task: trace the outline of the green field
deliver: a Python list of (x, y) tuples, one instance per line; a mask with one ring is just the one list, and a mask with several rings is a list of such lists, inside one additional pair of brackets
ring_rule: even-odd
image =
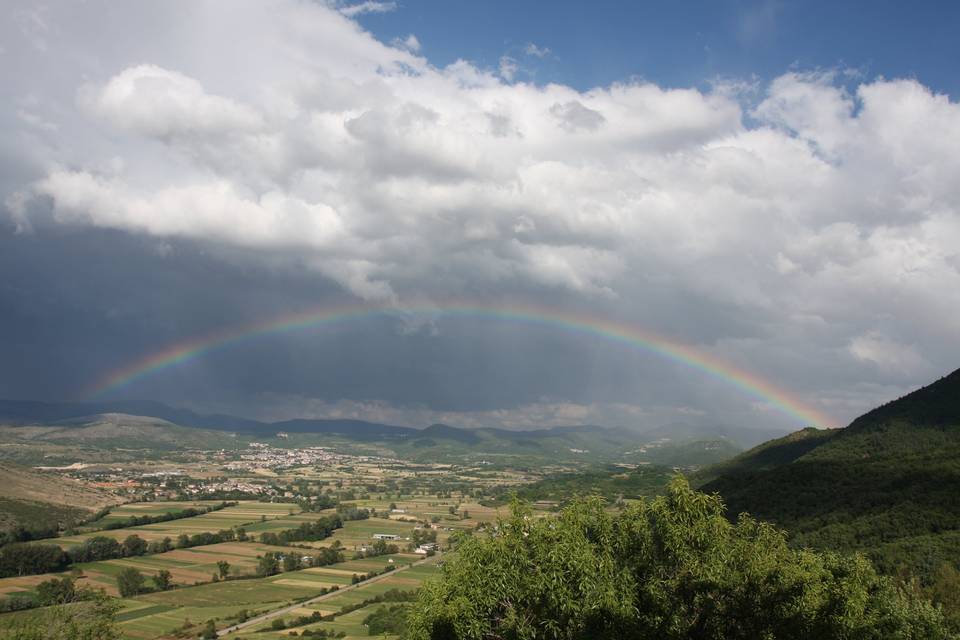
[[(152, 638), (169, 633), (186, 622), (201, 623), (209, 619), (219, 620), (219, 627), (228, 626), (223, 620), (244, 610), (251, 614), (290, 604), (319, 595), (322, 589), (346, 587), (351, 584), (352, 575), (381, 570), (394, 560), (393, 566), (402, 566), (421, 558), (411, 554), (399, 554), (370, 559), (349, 561), (325, 567), (308, 569), (278, 574), (271, 577), (213, 583), (145, 595), (123, 600), (124, 606), (119, 625), (126, 638)], [(363, 587), (343, 594), (344, 598), (332, 601), (336, 610), (348, 602), (357, 602), (392, 588), (413, 589), (436, 569), (429, 565), (411, 568)], [(315, 608), (323, 610), (329, 607), (318, 604)], [(314, 609), (305, 609), (307, 614)]]
[(99, 529), (110, 524), (127, 520), (131, 517), (158, 516), (170, 513), (177, 514), (189, 508), (197, 509), (219, 505), (223, 501), (215, 500), (198, 500), (196, 501), (170, 501), (130, 503), (113, 507), (107, 515), (93, 522), (89, 523), (88, 527), (92, 529)]
[[(409, 591), (417, 589), (423, 581), (437, 575), (439, 570), (436, 564), (426, 563), (394, 574), (380, 580), (360, 585), (358, 588), (333, 594), (319, 602), (298, 609), (291, 613), (280, 617), (288, 622), (299, 616), (309, 616), (314, 610), (326, 615), (338, 612), (342, 607), (355, 605), (392, 590)], [(314, 630), (323, 629), (329, 632), (345, 632), (348, 638), (369, 638), (367, 629), (362, 623), (365, 617), (385, 604), (378, 603), (369, 605), (355, 611), (337, 616), (333, 621), (315, 623), (294, 628), (298, 633), (306, 629)], [(278, 631), (268, 631), (272, 621), (267, 621), (231, 636), (233, 638), (268, 638), (274, 640), (289, 638), (290, 630)]]
[[(291, 504), (244, 501), (237, 505), (197, 516), (141, 526), (82, 534), (58, 538), (57, 542), (67, 548), (81, 544), (84, 540), (96, 536), (106, 536), (121, 540), (134, 533), (147, 541), (160, 540), (168, 536), (174, 540), (181, 534), (191, 535), (204, 532), (215, 532), (236, 527), (245, 527), (262, 524), (261, 519), (270, 520), (288, 516), (291, 512), (295, 514), (300, 511), (299, 506)], [(157, 513), (164, 513), (164, 504), (188, 505), (191, 503), (152, 503), (151, 508), (158, 510)], [(134, 505), (125, 505), (123, 509), (130, 509)], [(212, 503), (219, 504), (219, 500)]]

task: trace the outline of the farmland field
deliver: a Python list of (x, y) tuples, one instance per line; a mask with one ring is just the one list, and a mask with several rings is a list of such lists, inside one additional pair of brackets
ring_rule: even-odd
[(118, 522), (124, 521), (131, 517), (154, 516), (159, 516), (169, 513), (177, 514), (189, 508), (197, 509), (219, 505), (222, 501), (214, 500), (197, 500), (193, 501), (173, 501), (129, 503), (113, 507), (107, 515), (89, 524), (90, 528), (100, 528)]
[[(134, 535), (149, 543), (169, 538), (175, 548), (155, 553), (134, 552), (113, 559), (76, 563), (61, 572), (0, 578), (0, 599), (40, 600), (40, 584), (53, 578), (70, 577), (76, 586), (96, 589), (118, 600), (121, 607), (115, 623), (125, 639), (140, 640), (174, 636), (195, 638), (210, 620), (221, 629), (265, 613), (289, 621), (318, 612), (335, 619), (295, 626), (298, 630), (318, 629), (366, 638), (364, 619), (380, 605), (367, 605), (356, 611), (342, 611), (393, 590), (413, 593), (426, 578), (437, 573), (435, 558), (413, 567), (409, 566), (425, 559), (424, 551), (412, 553), (419, 542), (434, 542), (447, 552), (452, 534), (491, 526), (506, 510), (480, 504), (492, 490), (536, 480), (538, 476), (526, 471), (457, 468), (448, 464), (415, 464), (339, 456), (329, 463), (270, 469), (254, 464), (246, 470), (226, 475), (228, 481), (270, 490), (271, 498), (184, 496), (177, 500), (144, 500), (114, 506), (107, 515), (76, 530), (45, 541), (71, 552), (93, 537), (104, 536), (121, 542)], [(339, 513), (354, 513), (366, 508), (370, 517), (346, 520), (326, 538), (296, 542), (294, 546), (272, 546), (261, 541), (263, 535), (292, 531)], [(205, 482), (223, 483), (226, 476), (206, 462), (186, 471), (191, 479), (165, 480), (164, 494), (177, 482), (195, 487)], [(237, 503), (207, 513), (136, 526), (102, 530), (132, 518), (161, 516), (222, 505), (225, 500)], [(275, 622), (268, 620), (245, 628), (231, 637), (288, 638), (293, 630), (259, 630)], [(139, 594), (122, 598), (118, 577), (133, 570), (143, 578)], [(190, 547), (190, 536), (225, 531), (242, 538)], [(400, 552), (370, 557), (378, 533), (397, 537), (386, 541)], [(91, 472), (98, 484), (104, 484), (114, 468), (101, 465)], [(29, 611), (0, 614), (0, 623), (30, 615)], [(332, 548), (342, 554), (343, 561), (323, 566)], [(264, 570), (261, 559), (273, 553), (279, 566)], [(129, 491), (130, 481), (119, 482), (123, 494)], [(227, 580), (221, 579), (222, 562), (226, 562)], [(261, 457), (266, 448), (252, 450)], [(169, 573), (168, 589), (161, 587)]]
[[(212, 583), (146, 595), (124, 600), (124, 610), (120, 617), (120, 628), (126, 638), (153, 638), (183, 626), (186, 621), (224, 620), (245, 610), (249, 615), (320, 595), (322, 589), (341, 588), (351, 585), (352, 575), (381, 570), (393, 560), (393, 566), (401, 566), (421, 559), (413, 554), (398, 554), (362, 560), (353, 560), (329, 566), (282, 573), (270, 577)], [(359, 601), (392, 588), (415, 589), (424, 578), (436, 570), (428, 565), (408, 569), (373, 583), (367, 587), (345, 592), (340, 599), (330, 601), (334, 604), (305, 607), (308, 614), (314, 610), (338, 609), (345, 604)]]
[[(67, 548), (81, 544), (84, 540), (97, 536), (105, 536), (122, 540), (133, 533), (148, 541), (161, 540), (167, 537), (175, 539), (182, 534), (191, 535), (204, 532), (212, 532), (255, 524), (261, 524), (301, 511), (297, 505), (248, 501), (219, 510), (188, 518), (184, 518), (146, 525), (60, 537), (56, 541)], [(164, 513), (161, 503), (154, 503), (153, 509), (160, 509), (159, 513)]]
[[(409, 592), (414, 591), (426, 580), (439, 574), (436, 563), (425, 563), (395, 573), (377, 581), (360, 584), (357, 588), (331, 594), (319, 602), (305, 605), (279, 617), (288, 622), (300, 616), (310, 616), (315, 610), (325, 616), (336, 614), (344, 607), (351, 607), (394, 590)], [(304, 630), (324, 630), (328, 632), (344, 632), (347, 638), (369, 638), (367, 628), (362, 624), (365, 617), (385, 604), (375, 603), (341, 615), (336, 615), (334, 620), (314, 623), (296, 627), (298, 633)], [(272, 619), (238, 632), (230, 637), (235, 638), (262, 638), (274, 640), (290, 637), (290, 630), (270, 631)]]

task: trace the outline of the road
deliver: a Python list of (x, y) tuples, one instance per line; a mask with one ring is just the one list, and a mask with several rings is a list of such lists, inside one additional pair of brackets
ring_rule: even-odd
[(295, 604), (284, 607), (247, 620), (241, 623), (225, 628), (217, 632), (217, 637), (223, 637), (233, 633), (258, 624), (276, 617), (284, 615), (301, 608), (334, 597), (343, 593), (387, 578), (415, 566), (438, 561), (441, 554), (437, 553), (433, 556), (418, 560), (411, 564), (397, 567), (394, 571), (384, 573), (359, 583), (343, 587), (335, 591)]

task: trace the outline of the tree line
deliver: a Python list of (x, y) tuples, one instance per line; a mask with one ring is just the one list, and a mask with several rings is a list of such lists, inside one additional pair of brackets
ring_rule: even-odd
[(259, 539), (261, 543), (278, 546), (286, 546), (296, 542), (306, 542), (322, 540), (328, 538), (337, 529), (343, 527), (343, 520), (339, 514), (322, 517), (312, 522), (301, 523), (298, 527), (275, 532), (264, 532), (260, 534)]
[(106, 536), (95, 536), (88, 538), (81, 544), (69, 550), (65, 550), (58, 545), (39, 543), (16, 543), (0, 548), (0, 577), (9, 577), (49, 573), (62, 571), (74, 564), (161, 553), (178, 548), (185, 548), (248, 539), (244, 529), (223, 529), (217, 532), (203, 532), (191, 535), (181, 534), (175, 542), (169, 537), (156, 541), (147, 542), (134, 533), (128, 536), (121, 542), (114, 538)]

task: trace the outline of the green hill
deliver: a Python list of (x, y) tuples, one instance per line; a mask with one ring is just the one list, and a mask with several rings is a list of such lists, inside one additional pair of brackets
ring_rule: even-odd
[(702, 470), (691, 477), (695, 484), (702, 485), (727, 474), (739, 474), (769, 470), (791, 463), (819, 446), (838, 433), (838, 430), (806, 428), (761, 444), (728, 460)]
[(960, 565), (960, 370), (932, 384), (861, 416), (845, 429), (829, 431), (807, 429), (757, 447), (694, 478), (706, 492), (720, 492), (733, 514), (745, 511), (787, 529), (794, 546), (865, 552), (883, 572), (894, 573), (907, 570), (928, 584), (942, 565)]

